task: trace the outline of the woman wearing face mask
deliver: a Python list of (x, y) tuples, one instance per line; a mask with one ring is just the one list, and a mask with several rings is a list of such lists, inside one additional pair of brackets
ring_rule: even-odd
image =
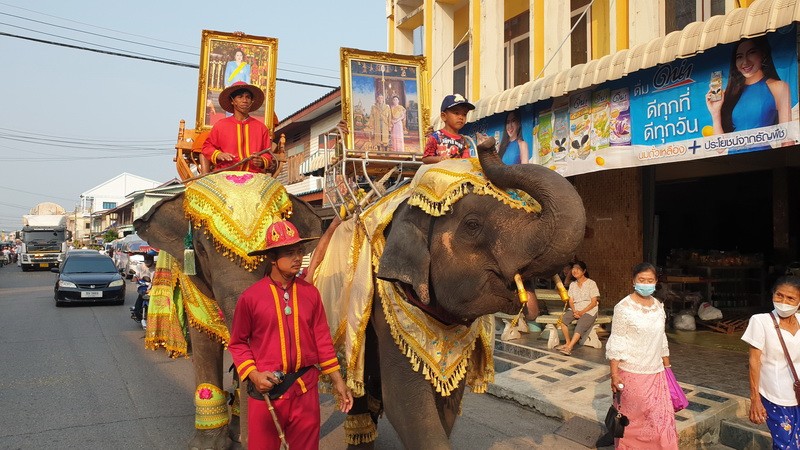
[(778, 279), (773, 288), (773, 300), (774, 310), (769, 313), (757, 314), (752, 316), (742, 339), (750, 345), (749, 368), (751, 405), (749, 415), (750, 421), (756, 424), (767, 423), (772, 436), (774, 449), (800, 448), (800, 407), (793, 388), (794, 376), (789, 364), (778, 334), (779, 330), (796, 372), (800, 372), (800, 328), (797, 312), (800, 301), (800, 278), (793, 276), (785, 276)]
[(634, 292), (622, 299), (614, 308), (614, 322), (606, 347), (606, 357), (610, 361), (612, 392), (621, 391), (620, 410), (631, 421), (625, 429), (624, 437), (616, 440), (615, 447), (621, 449), (678, 449), (678, 440), (673, 407), (665, 374), (665, 368), (670, 366), (668, 345), (665, 330), (665, 313), (663, 304), (652, 296), (657, 280), (656, 269), (651, 263), (642, 263), (634, 267), (632, 281)]

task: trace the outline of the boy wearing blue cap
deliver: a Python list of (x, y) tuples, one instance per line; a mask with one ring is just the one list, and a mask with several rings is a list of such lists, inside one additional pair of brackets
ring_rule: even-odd
[(429, 136), (426, 144), (422, 162), (428, 164), (433, 164), (449, 158), (470, 158), (470, 148), (467, 141), (459, 132), (466, 122), (467, 113), (476, 107), (460, 94), (446, 95), (441, 104), (441, 119), (444, 123), (444, 128), (433, 133)]

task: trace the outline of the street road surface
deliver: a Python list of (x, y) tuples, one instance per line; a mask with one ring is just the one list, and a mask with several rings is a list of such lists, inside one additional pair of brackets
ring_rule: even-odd
[[(55, 307), (53, 296), (54, 274), (47, 271), (23, 273), (17, 266), (0, 267), (0, 445), (4, 449), (184, 449), (194, 431), (193, 374), (190, 359), (168, 359), (164, 352), (145, 350), (143, 343), (144, 332), (130, 317), (128, 309), (135, 301), (135, 286), (128, 281), (125, 306), (97, 305)], [(577, 444), (553, 434), (560, 422), (489, 395), (466, 394), (462, 413), (453, 431), (452, 442), (455, 449), (510, 449), (535, 448), (586, 449)], [(322, 449), (344, 449), (342, 423), (345, 417), (334, 410), (335, 404), (330, 396), (322, 395)], [(380, 420), (376, 449), (403, 449), (387, 418)]]

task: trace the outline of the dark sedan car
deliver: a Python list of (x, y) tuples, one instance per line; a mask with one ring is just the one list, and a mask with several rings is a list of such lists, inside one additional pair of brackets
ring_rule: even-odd
[(111, 302), (120, 305), (124, 303), (125, 295), (125, 282), (110, 257), (97, 253), (92, 254), (81, 252), (69, 254), (59, 268), (50, 269), (58, 275), (54, 289), (54, 296), (57, 307), (69, 302)]

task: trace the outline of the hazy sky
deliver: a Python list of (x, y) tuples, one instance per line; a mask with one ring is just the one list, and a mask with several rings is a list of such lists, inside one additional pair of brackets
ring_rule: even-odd
[[(38, 203), (51, 200), (71, 211), (82, 193), (123, 172), (164, 182), (177, 175), (172, 161), (179, 119), (184, 119), (190, 129), (194, 127), (198, 77), (196, 69), (101, 54), (19, 39), (8, 34), (122, 53), (137, 53), (145, 57), (198, 64), (201, 32), (206, 29), (279, 38), (277, 77), (335, 86), (339, 85), (339, 47), (386, 51), (385, 1), (381, 0), (309, 0), (230, 3), (221, 1), (141, 0), (134, 2), (112, 2), (92, 0), (0, 0), (0, 53), (5, 59), (0, 75), (2, 101), (0, 111), (0, 230), (13, 230), (21, 228), (21, 216)], [(330, 89), (277, 82), (275, 112), (281, 120), (330, 91)]]

